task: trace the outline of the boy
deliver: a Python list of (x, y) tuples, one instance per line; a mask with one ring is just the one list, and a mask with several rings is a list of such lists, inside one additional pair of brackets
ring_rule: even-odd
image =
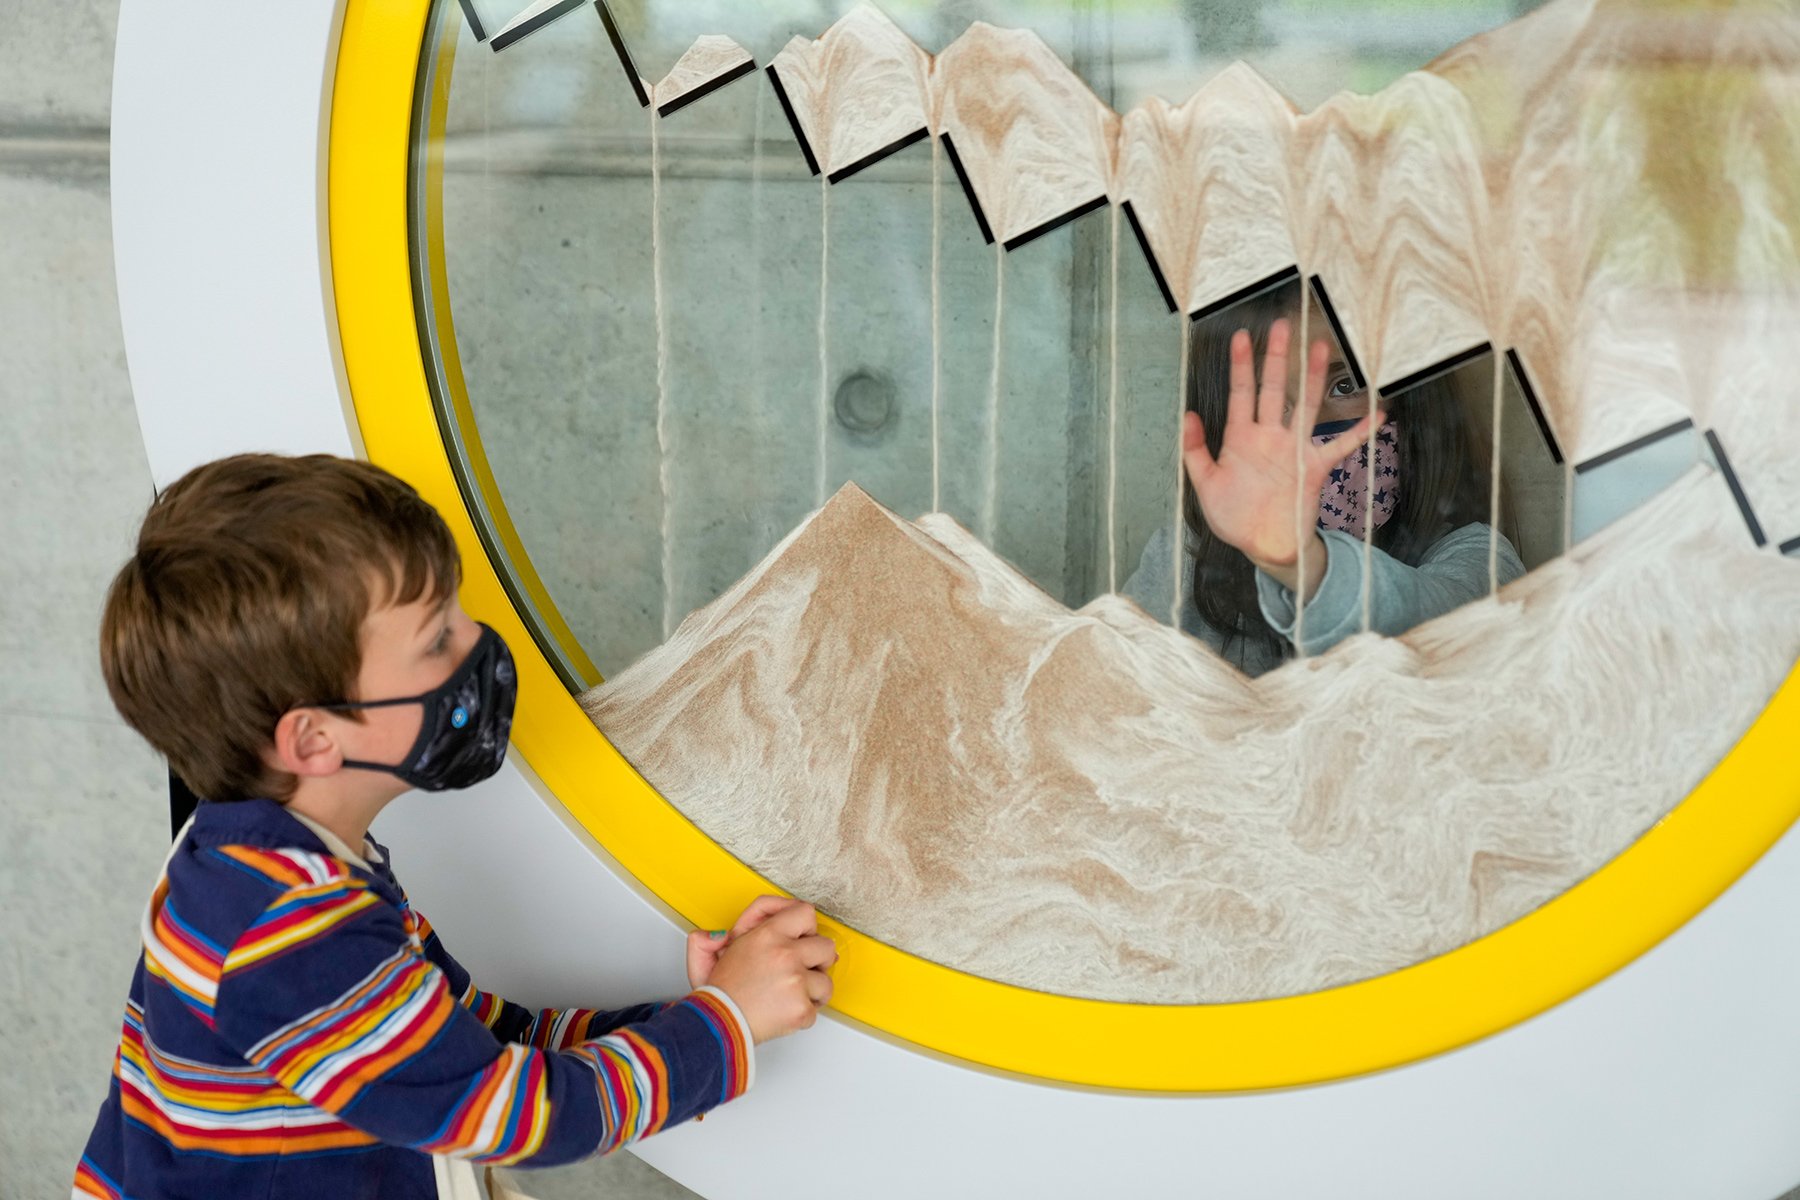
[(151, 897), (110, 1090), (75, 1176), (75, 1195), (113, 1197), (434, 1198), (452, 1160), (545, 1166), (611, 1150), (733, 1100), (751, 1085), (754, 1045), (811, 1025), (828, 997), (835, 952), (807, 904), (768, 896), (753, 904), (729, 934), (689, 935), (689, 996), (614, 1012), (526, 1010), (478, 989), (407, 900), (368, 826), (404, 790), (466, 787), (496, 772), (504, 758), (516, 684), (506, 645), (456, 603), (461, 564), (444, 522), (411, 488), (375, 466), (328, 457), (243, 455), (196, 468), (156, 500), (105, 604), (101, 667), (118, 710), (206, 801), (179, 837)]

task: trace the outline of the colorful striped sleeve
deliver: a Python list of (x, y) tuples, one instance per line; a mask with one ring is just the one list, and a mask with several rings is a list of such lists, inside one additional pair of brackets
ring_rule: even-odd
[[(498, 1164), (550, 1165), (609, 1151), (697, 1116), (747, 1091), (753, 1069), (747, 1028), (724, 995), (708, 988), (595, 1037), (578, 1037), (561, 1051), (499, 1040), (474, 1009), (462, 1003), (446, 972), (424, 955), (404, 910), (374, 895), (364, 881), (349, 874), (299, 883), (283, 892), (225, 954), (213, 1010), (215, 1028), (228, 1044), (299, 1097), (387, 1143)], [(567, 1041), (569, 1021), (553, 1034)]]
[(477, 987), (467, 970), (450, 954), (429, 921), (415, 909), (408, 909), (409, 924), (427, 959), (443, 971), (459, 1004), (473, 1012), (502, 1042), (516, 1042), (546, 1050), (567, 1050), (582, 1042), (597, 1039), (621, 1027), (649, 1019), (668, 1005), (648, 1003), (611, 1011), (580, 1008), (531, 1010)]

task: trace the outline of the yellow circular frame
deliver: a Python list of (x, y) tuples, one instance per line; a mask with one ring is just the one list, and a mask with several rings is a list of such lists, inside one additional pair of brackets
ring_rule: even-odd
[[(1800, 673), (1797, 668), (1739, 744), (1684, 802), (1612, 862), (1541, 909), (1461, 949), (1385, 976), (1308, 995), (1246, 1003), (1163, 1007), (1085, 1000), (1020, 989), (946, 968), (826, 921), (841, 950), (834, 1007), (838, 1013), (882, 1033), (970, 1064), (1053, 1083), (1164, 1093), (1241, 1091), (1311, 1084), (1396, 1067), (1499, 1032), (1580, 992), (1636, 958), (1690, 919), (1749, 868), (1800, 814)], [(465, 607), (497, 629), (516, 651), (521, 687), (513, 733), (515, 748), (561, 803), (648, 890), (701, 929), (728, 924), (752, 896), (777, 889), (713, 842), (638, 775), (584, 714), (510, 602), (460, 493), (429, 394), (411, 279), (408, 230), (411, 123), (429, 0), (347, 0), (329, 119), (329, 241), (339, 329), (354, 410), (368, 457), (409, 481), (445, 515), (462, 551)]]

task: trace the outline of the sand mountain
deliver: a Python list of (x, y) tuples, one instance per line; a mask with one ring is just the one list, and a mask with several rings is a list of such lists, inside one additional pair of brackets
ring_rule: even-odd
[(1367, 636), (1255, 680), (1116, 596), (1071, 612), (941, 514), (908, 523), (849, 485), (714, 603), (688, 617), (670, 641), (583, 698), (584, 707), (624, 755), (675, 805), (739, 859), (867, 934), (944, 964), (1026, 987), (1106, 999), (1164, 1002), (1227, 1001), (1302, 992), (1370, 976), (1449, 950), (1527, 912), (1605, 863), (1687, 793), (1758, 713), (1800, 651), (1800, 568), (1752, 549), (1721, 479), (1700, 469), (1645, 509), (1502, 592), (1395, 639)]

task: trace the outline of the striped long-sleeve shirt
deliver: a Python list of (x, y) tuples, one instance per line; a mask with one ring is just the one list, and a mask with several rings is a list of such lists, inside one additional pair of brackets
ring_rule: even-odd
[(724, 993), (704, 988), (674, 1003), (605, 1012), (578, 1009), (530, 1011), (479, 990), (410, 905), (386, 862), (345, 861), (277, 803), (255, 800), (202, 806), (152, 892), (110, 1088), (76, 1173), (74, 1195), (142, 1200), (197, 1196), (418, 1198), (435, 1197), (432, 1153), (494, 1164), (550, 1165), (612, 1150), (689, 1119), (745, 1092), (754, 1071), (749, 1030)]

